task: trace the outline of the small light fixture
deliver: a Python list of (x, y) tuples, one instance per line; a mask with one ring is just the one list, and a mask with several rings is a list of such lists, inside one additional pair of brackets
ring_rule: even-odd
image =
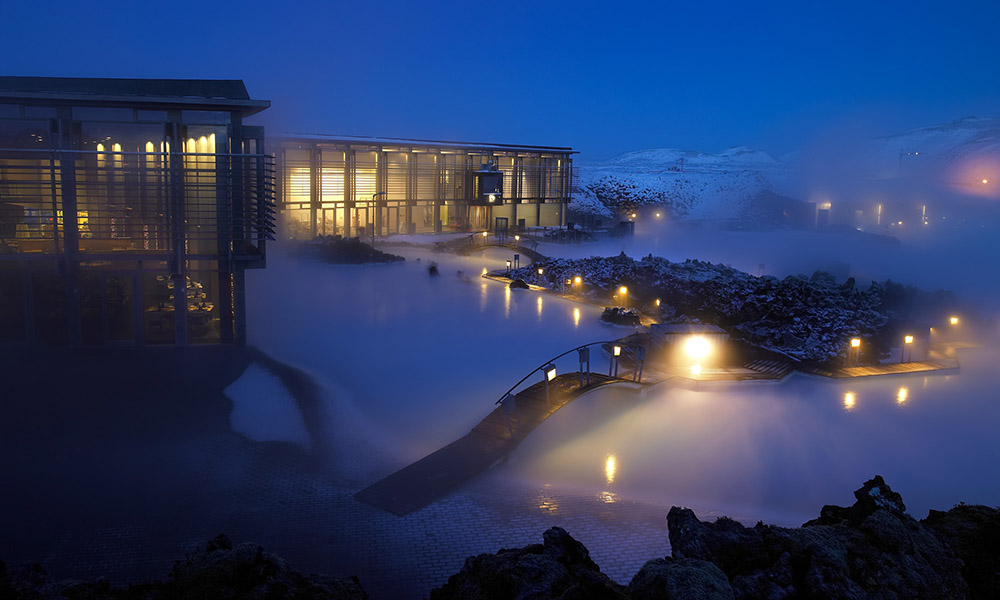
[(520, 236), (519, 235), (515, 235), (514, 237), (515, 241), (519, 241), (520, 240)]
[(557, 373), (555, 365), (550, 363), (542, 368), (545, 374), (546, 381), (551, 381), (556, 378)]
[(950, 324), (952, 325), (956, 325), (959, 323), (959, 319), (957, 316), (954, 316), (950, 317)]
[(512, 264), (510, 259), (509, 259), (507, 260), (506, 261), (506, 265), (507, 269), (510, 269)]
[(657, 212), (658, 213), (655, 213), (656, 218), (660, 218), (661, 217), (661, 213)]
[(488, 231), (484, 231), (482, 234), (483, 238), (488, 237)]
[(538, 274), (541, 275), (544, 273), (544, 269), (542, 268), (538, 268), (537, 271)]
[(612, 350), (613, 356), (617, 357), (621, 355), (622, 346), (618, 345), (614, 345)]
[(632, 217), (633, 219), (637, 217), (637, 214), (636, 213), (632, 213), (631, 215), (631, 219)]
[(582, 282), (582, 278), (581, 276), (577, 276), (574, 278), (574, 282), (576, 285), (580, 285)]
[(850, 347), (853, 348), (859, 348), (861, 344), (861, 339), (859, 338), (852, 338), (850, 341)]
[(655, 304), (657, 307), (661, 306), (661, 301), (658, 297), (656, 300), (655, 298)]
[(912, 335), (906, 335), (904, 338), (904, 343), (907, 344), (912, 344), (914, 340), (914, 336)]
[(621, 286), (619, 289), (619, 293), (622, 295), (627, 295), (628, 291), (628, 288), (625, 286)]
[(488, 272), (488, 270), (485, 266), (482, 271), (482, 275), (486, 275)]

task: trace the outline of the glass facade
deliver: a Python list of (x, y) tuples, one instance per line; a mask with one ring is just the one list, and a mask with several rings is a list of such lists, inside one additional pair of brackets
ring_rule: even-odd
[[(566, 148), (517, 147), (424, 142), (398, 143), (331, 139), (289, 138), (275, 141), (279, 177), (278, 196), (284, 236), (295, 239), (311, 239), (318, 235), (364, 236), (494, 229), (499, 221), (511, 227), (555, 227), (565, 225), (565, 206), (570, 200), (573, 150)], [(491, 206), (477, 202), (476, 173), (490, 160), (503, 174), (503, 203)]]
[[(267, 103), (236, 99), (235, 106), (191, 108), (190, 94), (178, 93), (186, 101), (175, 107), (170, 99), (137, 97), (99, 102), (59, 93), (19, 98), (3, 85), (19, 78), (0, 78), (0, 245), (0, 341), (84, 345), (242, 342), (245, 335), (242, 292), (243, 270), (264, 266), (266, 242), (273, 234), (273, 157), (262, 154), (263, 130), (242, 125), (243, 116), (259, 109)], [(226, 102), (208, 98), (207, 104)]]

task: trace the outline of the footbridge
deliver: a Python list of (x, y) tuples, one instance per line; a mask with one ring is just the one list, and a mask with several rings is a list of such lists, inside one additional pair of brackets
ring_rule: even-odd
[[(405, 515), (420, 509), (452, 491), (466, 481), (497, 464), (546, 419), (578, 397), (597, 388), (616, 383), (643, 386), (658, 382), (643, 378), (645, 347), (623, 340), (595, 342), (576, 347), (552, 358), (530, 372), (497, 400), (494, 409), (465, 436), (356, 493), (355, 498), (399, 516)], [(607, 355), (608, 373), (592, 371), (590, 364), (591, 349), (603, 350)], [(557, 361), (575, 356), (580, 368), (568, 373), (558, 374)]]

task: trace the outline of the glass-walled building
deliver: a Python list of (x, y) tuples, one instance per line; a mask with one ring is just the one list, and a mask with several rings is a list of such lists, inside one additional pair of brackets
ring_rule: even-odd
[(169, 344), (244, 341), (244, 269), (264, 267), (266, 242), (273, 234), (273, 158), (264, 154), (262, 128), (243, 125), (243, 119), (266, 108), (270, 103), (250, 98), (242, 81), (100, 79), (0, 77), (0, 342), (93, 345), (116, 343)]
[[(565, 226), (565, 205), (570, 201), (573, 151), (569, 148), (478, 144), (427, 141), (308, 136), (272, 140), (279, 171), (278, 199), (285, 238), (310, 239), (318, 235), (378, 235), (548, 227)], [(477, 174), (492, 169), (502, 173), (502, 193), (485, 194)]]

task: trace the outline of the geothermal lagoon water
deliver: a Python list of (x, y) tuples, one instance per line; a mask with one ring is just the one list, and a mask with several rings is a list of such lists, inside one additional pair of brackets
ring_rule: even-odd
[[(388, 534), (390, 542), (366, 537), (378, 553), (431, 536), (453, 552), (440, 575), (425, 575), (431, 588), (460, 567), (463, 556), (537, 541), (545, 525), (562, 525), (585, 542), (600, 565), (615, 578), (626, 581), (646, 559), (667, 554), (665, 515), (670, 505), (688, 506), (704, 517), (726, 514), (750, 524), (758, 520), (792, 527), (817, 516), (823, 504), (852, 504), (852, 490), (877, 473), (902, 494), (912, 515), (922, 519), (930, 508), (945, 509), (959, 502), (1000, 504), (1000, 481), (990, 475), (1000, 444), (994, 430), (1000, 415), (994, 392), (1000, 384), (1000, 374), (992, 366), (997, 353), (988, 347), (962, 352), (960, 374), (909, 375), (838, 381), (796, 374), (780, 383), (713, 384), (669, 381), (643, 392), (605, 387), (573, 401), (533, 432), (506, 461), (439, 502), (402, 519), (354, 504), (348, 495), (464, 435), (493, 408), (495, 401), (517, 380), (553, 356), (584, 343), (621, 337), (632, 330), (599, 322), (601, 309), (533, 291), (509, 291), (504, 284), (479, 278), (483, 268), (502, 269), (511, 251), (493, 248), (466, 258), (434, 253), (423, 247), (386, 248), (406, 256), (406, 263), (352, 266), (300, 261), (276, 245), (267, 269), (248, 278), (249, 342), (276, 358), (309, 372), (326, 390), (327, 409), (319, 429), (338, 443), (319, 446), (334, 454), (324, 476), (344, 494), (354, 518)], [(618, 253), (612, 244), (564, 247), (564, 255)], [(366, 576), (374, 559), (361, 557), (342, 568)], [(574, 356), (557, 363), (560, 372), (575, 370)], [(416, 523), (425, 529), (407, 539), (406, 529)], [(441, 276), (427, 275), (433, 260)], [(639, 548), (634, 555), (622, 557), (629, 545)], [(447, 537), (456, 526), (469, 532)], [(608, 368), (595, 356), (595, 371)], [(555, 255), (561, 247), (540, 249)]]

